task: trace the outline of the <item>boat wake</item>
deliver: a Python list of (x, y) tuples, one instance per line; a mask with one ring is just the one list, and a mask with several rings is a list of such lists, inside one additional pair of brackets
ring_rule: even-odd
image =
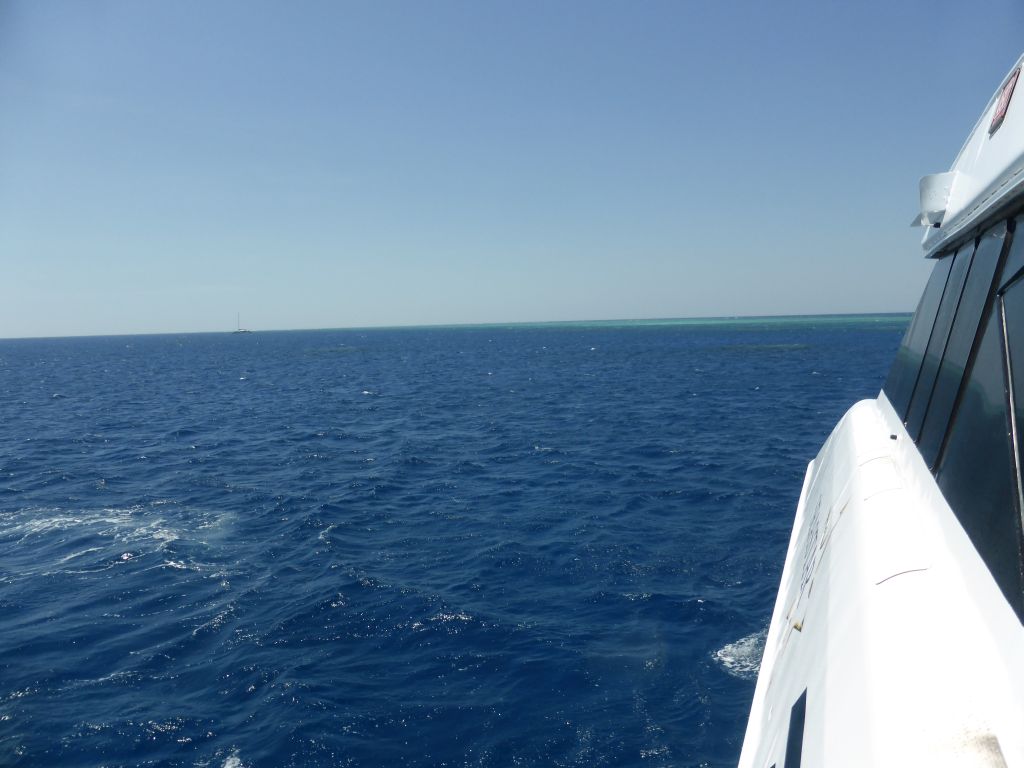
[(767, 626), (761, 630), (726, 645), (711, 654), (713, 659), (729, 674), (740, 679), (755, 680), (759, 670), (768, 630)]

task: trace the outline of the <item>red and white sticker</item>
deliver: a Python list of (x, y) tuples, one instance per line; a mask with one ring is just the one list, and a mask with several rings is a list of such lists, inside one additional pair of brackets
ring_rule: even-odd
[(990, 136), (995, 133), (1004, 121), (1014, 90), (1016, 84), (1021, 72), (1021, 68), (1017, 67), (1011, 74), (1002, 87), (993, 117), (988, 131)]

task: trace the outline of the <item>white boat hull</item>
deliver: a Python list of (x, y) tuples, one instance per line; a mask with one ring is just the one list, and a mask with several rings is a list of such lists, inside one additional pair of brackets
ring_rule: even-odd
[[(814, 766), (1024, 766), (1024, 718), (1020, 687), (1024, 677), (1024, 629), (953, 513), (884, 394), (876, 400), (859, 402), (849, 410), (808, 468), (768, 636), (740, 762), (741, 768)], [(805, 695), (802, 731), (794, 734), (794, 708)]]

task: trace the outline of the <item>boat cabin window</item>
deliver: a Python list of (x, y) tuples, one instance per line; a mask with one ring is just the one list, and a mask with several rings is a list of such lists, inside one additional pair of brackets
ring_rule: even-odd
[(1002, 224), (987, 231), (980, 239), (939, 366), (936, 384), (923, 420), (924, 426), (918, 445), (927, 462), (934, 465), (934, 473), (940, 489), (1015, 612), (1024, 622), (1024, 552), (1021, 516), (1021, 442), (1014, 440), (1024, 422), (1024, 278), (1019, 277), (1024, 260), (1024, 232), (1018, 237), (1008, 234)]
[(992, 302), (993, 285), (1007, 234), (1005, 225), (1001, 224), (988, 232), (980, 239), (972, 260), (960, 300), (923, 421), (918, 447), (928, 466), (933, 469), (944, 438), (957, 395), (960, 389), (970, 354), (974, 346), (983, 312)]
[[(1014, 454), (1018, 483), (1017, 511), (1016, 520), (1018, 552), (1018, 582), (1024, 595), (1024, 489), (1022, 477), (1024, 473), (1024, 278), (1021, 265), (1008, 263), (1006, 273), (1013, 275), (1010, 282), (1000, 291), (1000, 307), (1005, 337), (1011, 412), (1011, 430), (1014, 443)], [(1024, 242), (1021, 243), (1020, 254), (1024, 257)], [(1019, 610), (1018, 614), (1024, 622), (1024, 611)]]
[(1020, 582), (1020, 556), (1015, 468), (1009, 439), (1010, 425), (1004, 374), (1001, 318), (997, 307), (993, 307), (985, 319), (982, 337), (974, 360), (966, 376), (964, 389), (950, 428), (946, 448), (936, 468), (936, 480), (948, 502), (1001, 589), (1020, 617), (1022, 613)]
[(887, 380), (883, 389), (901, 420), (905, 420), (907, 411), (935, 319), (936, 314), (954, 258), (953, 254), (948, 254), (936, 262), (924, 293), (899, 349)]
[(930, 469), (950, 506), (1020, 620), (1024, 622), (1024, 334), (1024, 230), (1024, 214), (1015, 220), (998, 223), (973, 240), (938, 258), (924, 294), (907, 331), (883, 390)]
[(959, 248), (953, 261), (945, 290), (941, 299), (922, 362), (905, 421), (908, 432), (913, 440), (918, 440), (923, 422), (928, 408), (941, 361), (944, 355), (950, 332), (959, 304), (974, 250), (973, 242)]

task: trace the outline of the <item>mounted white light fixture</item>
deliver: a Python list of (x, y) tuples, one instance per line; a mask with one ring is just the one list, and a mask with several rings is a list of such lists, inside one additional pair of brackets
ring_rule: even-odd
[(919, 183), (921, 213), (912, 221), (911, 226), (919, 226), (936, 227), (940, 226), (945, 214), (948, 202), (954, 184), (959, 174), (958, 170), (924, 176)]

